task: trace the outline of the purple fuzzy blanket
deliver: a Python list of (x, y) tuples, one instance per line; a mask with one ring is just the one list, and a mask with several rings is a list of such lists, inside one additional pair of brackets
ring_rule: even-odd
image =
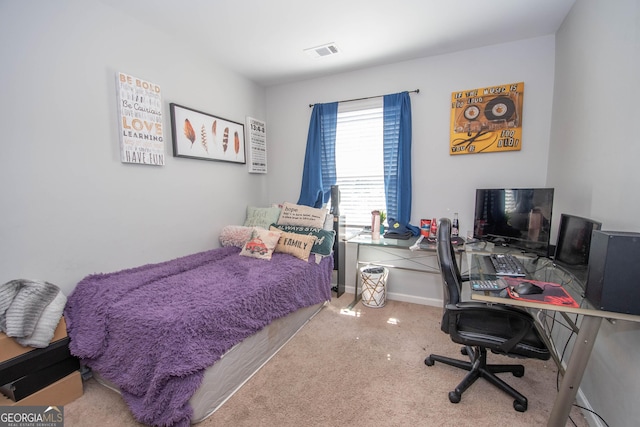
[(200, 385), (205, 369), (213, 364), (234, 345), (271, 322), (298, 309), (331, 299), (332, 257), (326, 257), (317, 265), (313, 255), (307, 263), (287, 254), (274, 253), (271, 261), (240, 256), (238, 247), (226, 247), (191, 255), (163, 263), (147, 265), (114, 273), (90, 275), (81, 281), (70, 296), (64, 313), (70, 338), (71, 352), (89, 366), (120, 387), (123, 397), (137, 420), (146, 424), (161, 426), (189, 426), (192, 410), (188, 401)]

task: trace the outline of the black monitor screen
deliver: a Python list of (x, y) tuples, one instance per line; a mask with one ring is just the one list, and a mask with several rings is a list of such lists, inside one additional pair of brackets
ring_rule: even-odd
[(585, 268), (588, 264), (591, 239), (593, 230), (601, 230), (601, 223), (590, 219), (562, 213), (561, 217), (556, 246), (554, 261), (566, 267), (581, 267)]
[(474, 238), (516, 247), (545, 256), (548, 255), (554, 188), (531, 188), (529, 189), (476, 189), (476, 197), (474, 221)]

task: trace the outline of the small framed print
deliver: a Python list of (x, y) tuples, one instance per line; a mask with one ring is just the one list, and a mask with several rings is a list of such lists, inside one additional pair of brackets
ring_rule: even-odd
[(182, 157), (205, 160), (222, 161), (245, 164), (245, 147), (244, 124), (225, 119), (173, 103), (171, 103), (170, 108), (173, 144), (174, 157)]
[(266, 125), (265, 121), (250, 117), (246, 117), (247, 133), (247, 138), (248, 146), (247, 153), (249, 169), (249, 173), (267, 173), (267, 160)]

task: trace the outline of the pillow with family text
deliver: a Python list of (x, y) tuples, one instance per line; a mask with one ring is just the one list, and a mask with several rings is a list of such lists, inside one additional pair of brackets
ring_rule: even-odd
[(321, 228), (307, 226), (287, 225), (282, 225), (274, 224), (271, 226), (278, 228), (284, 232), (315, 236), (316, 240), (310, 252), (322, 255), (330, 255), (333, 250), (335, 236), (335, 232), (332, 230), (329, 231)]
[[(313, 244), (316, 240), (315, 236), (297, 234), (293, 233), (281, 232), (281, 233), (280, 238), (274, 252), (290, 254), (302, 260), (307, 261), (310, 255)], [(269, 230), (280, 232), (280, 230), (272, 226)]]
[(293, 225), (308, 226), (322, 228), (326, 219), (327, 211), (323, 209), (314, 208), (309, 206), (301, 205), (285, 202), (282, 206), (280, 215), (277, 221), (277, 225)]

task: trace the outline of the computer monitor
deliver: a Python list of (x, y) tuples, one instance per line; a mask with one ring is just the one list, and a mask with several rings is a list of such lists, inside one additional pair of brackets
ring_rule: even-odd
[(554, 191), (554, 188), (525, 188), (511, 189), (504, 188), (500, 189), (477, 189), (474, 219), (474, 238), (514, 247), (543, 256), (548, 256), (549, 243)]
[(600, 222), (591, 219), (563, 213), (561, 216), (554, 258), (554, 262), (559, 265), (568, 269), (580, 279), (584, 281), (586, 277), (589, 258), (592, 234), (594, 230), (600, 230), (602, 225)]

